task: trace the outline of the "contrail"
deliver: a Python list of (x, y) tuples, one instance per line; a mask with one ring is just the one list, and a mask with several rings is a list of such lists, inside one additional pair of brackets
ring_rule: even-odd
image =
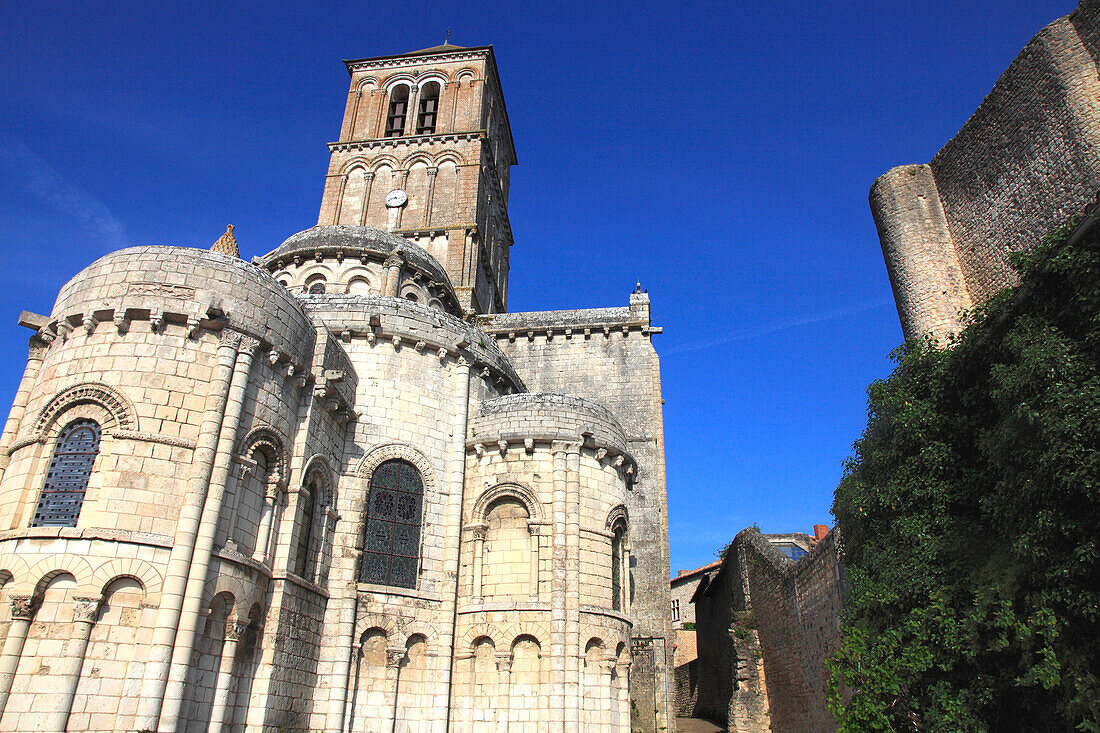
[(73, 220), (103, 239), (104, 243), (116, 249), (127, 246), (129, 242), (124, 225), (115, 217), (107, 206), (86, 191), (70, 181), (27, 147), (19, 142), (7, 139), (0, 146), (0, 164), (9, 169), (10, 180), (18, 181), (30, 193), (53, 208), (57, 212)]
[(840, 308), (776, 322), (734, 332), (724, 338), (691, 342), (667, 349), (662, 349), (660, 353), (664, 356), (702, 350), (709, 347), (760, 337), (791, 328), (823, 322), (893, 304), (888, 298), (858, 303)]

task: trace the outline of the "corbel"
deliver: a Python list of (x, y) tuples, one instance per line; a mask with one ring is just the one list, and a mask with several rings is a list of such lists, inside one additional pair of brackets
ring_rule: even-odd
[(63, 319), (57, 322), (56, 328), (57, 334), (61, 341), (65, 342), (72, 330), (72, 326), (67, 321)]
[(120, 307), (114, 311), (113, 322), (119, 334), (124, 334), (128, 331), (130, 322), (125, 309)]
[(565, 337), (568, 341), (572, 339), (572, 329), (570, 328), (566, 328), (564, 332)]
[(88, 336), (93, 334), (96, 328), (99, 323), (99, 319), (93, 314), (87, 314), (83, 319), (82, 324)]
[(502, 439), (497, 441), (498, 449), (502, 456), (507, 453), (508, 448), (509, 444), (507, 440)]
[(392, 344), (395, 352), (399, 352), (402, 344), (402, 338), (395, 334), (392, 338)]
[(606, 448), (602, 448), (597, 449), (596, 453), (596, 457), (597, 461), (601, 461), (607, 456), (607, 452)]
[(346, 328), (341, 331), (340, 336), (340, 340), (346, 343), (351, 342), (352, 334), (350, 330)]
[(534, 447), (534, 442), (533, 438), (524, 438), (524, 449), (527, 454), (532, 454)]
[(165, 322), (163, 312), (157, 312), (150, 315), (150, 328), (151, 332), (156, 333), (161, 330)]
[(515, 339), (516, 335), (514, 331), (508, 333), (507, 337), (510, 343), (515, 341)]
[(475, 453), (479, 459), (480, 458), (484, 457), (485, 453), (485, 446), (481, 443), (476, 443), (474, 446)]
[(427, 345), (424, 340), (418, 340), (414, 346), (415, 350), (419, 353), (423, 353), (423, 352)]
[(437, 357), (441, 363), (446, 359), (448, 353), (445, 347), (440, 347), (437, 353)]
[(591, 335), (591, 328), (586, 327), (584, 330), (584, 337), (585, 339), (589, 339)]
[(198, 317), (191, 316), (186, 320), (187, 334), (187, 338), (195, 338), (199, 333), (201, 321)]

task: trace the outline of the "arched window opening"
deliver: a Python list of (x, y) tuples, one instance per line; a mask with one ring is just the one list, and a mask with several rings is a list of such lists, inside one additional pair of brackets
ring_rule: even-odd
[(423, 87), (419, 104), (419, 110), (416, 134), (433, 134), (435, 131), (440, 91), (439, 83), (431, 82)]
[(364, 550), (360, 574), (360, 582), (415, 589), (417, 583), (423, 499), (423, 481), (418, 471), (411, 463), (396, 459), (382, 463), (374, 471), (370, 480), (367, 516), (365, 524)]
[(406, 299), (412, 302), (418, 302), (418, 295), (414, 292), (408, 292), (405, 296)]
[(325, 294), (327, 282), (325, 276), (316, 276), (309, 279), (306, 284), (306, 292), (309, 294)]
[(404, 135), (405, 120), (407, 112), (410, 91), (408, 85), (398, 85), (391, 90), (389, 110), (386, 123), (385, 138)]
[(612, 609), (616, 611), (623, 611), (625, 606), (623, 597), (624, 559), (624, 549), (626, 529), (625, 524), (619, 522), (613, 527), (611, 580), (612, 588)]
[(58, 438), (31, 526), (75, 527), (87, 489), (94, 461), (99, 451), (101, 432), (100, 425), (91, 419), (83, 418), (70, 422), (61, 432)]
[(295, 562), (295, 574), (304, 579), (313, 581), (315, 563), (313, 561), (315, 556), (311, 549), (315, 516), (315, 508), (319, 493), (319, 488), (315, 479), (310, 482), (307, 491), (299, 495), (299, 503), (301, 507), (301, 524), (299, 528)]

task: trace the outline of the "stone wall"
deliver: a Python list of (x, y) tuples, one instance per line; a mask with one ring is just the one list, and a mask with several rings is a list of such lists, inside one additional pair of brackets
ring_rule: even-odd
[(975, 113), (928, 165), (901, 166), (881, 176), (871, 189), (871, 205), (906, 336), (930, 333), (941, 337), (961, 327), (961, 313), (985, 301), (994, 291), (1017, 282), (1008, 257), (1011, 251), (1030, 249), (1053, 228), (1082, 211), (1100, 188), (1100, 80), (1096, 62), (1100, 45), (1100, 1), (1083, 0), (1071, 15), (1054, 21), (1033, 38), (1002, 75)]
[(589, 398), (607, 407), (625, 434), (626, 449), (638, 467), (625, 503), (632, 522), (630, 592), (635, 647), (639, 654), (631, 671), (631, 693), (635, 711), (639, 711), (635, 725), (641, 731), (668, 730), (673, 670), (671, 636), (668, 543), (664, 465), (664, 440), (659, 361), (650, 338), (661, 330), (651, 326), (649, 297), (641, 292), (630, 295), (630, 307), (579, 310), (496, 314), (478, 317), (476, 324), (494, 338), (528, 388), (534, 392), (563, 392)]
[(835, 532), (829, 534), (797, 562), (791, 561), (776, 549), (755, 529), (747, 529), (738, 534), (735, 545), (750, 593), (750, 603), (762, 653), (771, 718), (771, 730), (777, 733), (826, 733), (835, 729), (835, 723), (825, 706), (825, 658), (839, 647), (839, 617), (844, 587), (842, 567), (838, 560)]

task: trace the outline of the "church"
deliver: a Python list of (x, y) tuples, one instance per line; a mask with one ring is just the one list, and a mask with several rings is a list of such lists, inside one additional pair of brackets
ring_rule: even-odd
[(31, 330), (26, 367), (0, 440), (0, 731), (325, 731), (331, 733), (652, 732), (669, 730), (670, 600), (661, 383), (648, 295), (636, 287), (622, 307), (508, 313), (510, 170), (517, 161), (493, 49), (447, 45), (404, 54), (346, 61), (350, 84), (338, 140), (331, 143), (318, 223), (250, 262), (241, 260), (231, 227), (212, 247), (138, 246), (107, 254), (62, 285), (50, 316), (24, 312), (18, 322)]

